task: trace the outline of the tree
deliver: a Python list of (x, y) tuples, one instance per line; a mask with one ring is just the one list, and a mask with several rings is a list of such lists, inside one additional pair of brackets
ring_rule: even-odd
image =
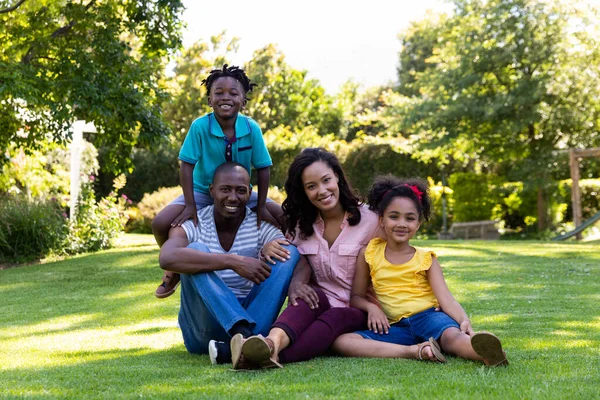
[[(339, 133), (343, 112), (331, 96), (326, 95), (324, 90), (317, 80), (306, 78), (307, 72), (294, 69), (285, 62), (285, 56), (273, 45), (268, 45), (254, 52), (253, 58), (242, 66), (252, 81), (258, 85), (252, 92), (248, 93), (250, 100), (242, 112), (257, 121), (265, 132), (281, 125), (300, 130), (307, 126), (315, 126), (321, 135), (329, 133)], [(236, 37), (228, 39), (225, 31), (210, 38), (210, 44), (200, 41), (183, 50), (177, 58), (173, 76), (164, 81), (171, 98), (164, 104), (165, 114), (174, 127), (177, 141), (182, 141), (192, 121), (196, 118), (211, 111), (206, 100), (206, 89), (201, 83), (213, 69), (222, 67), (224, 63), (231, 64), (230, 59), (237, 50), (240, 39)]]
[[(600, 82), (600, 53), (596, 42), (599, 38), (595, 12), (555, 1), (499, 0), (455, 0), (455, 15), (434, 25), (438, 38), (429, 55), (419, 58), (428, 66), (415, 72), (410, 86), (416, 96), (403, 121), (404, 127), (414, 133), (417, 144), (422, 151), (436, 152), (438, 156), (471, 162), (475, 159), (479, 168), (491, 170), (510, 163), (510, 179), (518, 179), (538, 186), (538, 229), (546, 228), (547, 211), (545, 186), (555, 165), (557, 152), (568, 147), (597, 146), (600, 142), (598, 131)], [(428, 36), (416, 29), (404, 41)], [(412, 51), (409, 45), (404, 51)]]
[(332, 97), (327, 95), (324, 89), (316, 79), (307, 79), (307, 71), (295, 70), (285, 62), (285, 56), (274, 45), (270, 44), (255, 52), (252, 59), (244, 66), (250, 77), (258, 86), (251, 95), (252, 100), (248, 104), (247, 111), (261, 126), (266, 131), (281, 125), (300, 130), (308, 126), (315, 126), (321, 136), (330, 133), (339, 134), (342, 123), (342, 110), (334, 106)]
[(0, 89), (0, 147), (5, 148), (12, 142), (26, 149), (37, 149), (46, 138), (63, 143), (70, 139), (70, 124), (77, 119), (93, 121), (99, 131), (92, 139), (97, 147), (108, 146), (104, 167), (116, 172), (130, 166), (129, 155), (134, 145), (149, 146), (168, 133), (169, 129), (161, 114), (161, 102), (166, 95), (159, 82), (166, 56), (180, 46), (181, 14), (183, 7), (180, 0), (90, 0), (83, 2), (60, 0), (0, 0)]
[(419, 21), (412, 22), (405, 32), (399, 35), (399, 38), (402, 43), (402, 50), (399, 56), (399, 66), (397, 70), (399, 81), (398, 92), (406, 96), (420, 96), (417, 75), (436, 66), (432, 63), (431, 58), (434, 54), (434, 50), (438, 45), (438, 37), (443, 26), (447, 18), (446, 14), (436, 14), (428, 12), (425, 18)]

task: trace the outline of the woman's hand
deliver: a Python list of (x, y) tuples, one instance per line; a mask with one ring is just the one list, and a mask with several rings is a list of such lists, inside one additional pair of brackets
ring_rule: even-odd
[(196, 204), (192, 205), (186, 205), (180, 214), (175, 218), (171, 224), (171, 227), (181, 226), (185, 221), (192, 219), (195, 227), (198, 225), (198, 221)]
[(298, 306), (297, 299), (302, 299), (312, 309), (318, 308), (319, 304), (319, 299), (317, 294), (312, 287), (306, 284), (300, 284), (293, 287), (290, 286), (288, 294), (289, 302), (294, 306)]
[(283, 247), (289, 245), (288, 241), (284, 239), (276, 239), (264, 245), (261, 251), (261, 253), (265, 260), (272, 264), (276, 264), (276, 261), (274, 259), (284, 262), (290, 258), (290, 254), (289, 250)]
[(386, 316), (382, 310), (377, 306), (373, 304), (368, 310), (368, 329), (376, 333), (384, 334), (388, 334), (390, 325), (388, 320)]

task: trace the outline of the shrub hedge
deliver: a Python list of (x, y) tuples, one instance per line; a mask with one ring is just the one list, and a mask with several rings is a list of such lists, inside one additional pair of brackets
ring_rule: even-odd
[(132, 207), (129, 212), (129, 220), (126, 229), (127, 232), (152, 233), (151, 226), (152, 219), (156, 216), (156, 214), (177, 197), (183, 193), (180, 186), (175, 187), (161, 188), (153, 192), (145, 194), (142, 199), (137, 205), (137, 207)]
[[(265, 132), (264, 137), (273, 161), (271, 172), (271, 186), (283, 188), (290, 164), (296, 155), (305, 147), (323, 147), (337, 155), (352, 185), (361, 195), (365, 195), (374, 177), (380, 174), (392, 173), (398, 176), (430, 178), (437, 181), (441, 174), (434, 163), (425, 163), (411, 158), (409, 147), (403, 148), (396, 143), (393, 147), (384, 139), (360, 135), (349, 143), (332, 135), (320, 136), (314, 127), (309, 126), (301, 130), (294, 130), (284, 125)], [(501, 178), (492, 174), (478, 174), (470, 172), (458, 172), (449, 176), (448, 199), (448, 225), (455, 221), (469, 221), (487, 219), (501, 219), (507, 231), (528, 232), (537, 230), (537, 188), (520, 182), (503, 182)], [(172, 147), (167, 146), (159, 151), (138, 151), (134, 157), (135, 169), (124, 191), (134, 200), (141, 199), (144, 192), (151, 192), (177, 181), (176, 154)], [(570, 180), (550, 182), (546, 185), (551, 226), (556, 226), (572, 219)], [(152, 195), (157, 199), (148, 198), (140, 203), (140, 209), (131, 209), (129, 230), (150, 232), (150, 222), (156, 213), (179, 193), (179, 188), (161, 200), (161, 194)], [(597, 180), (581, 180), (580, 184), (582, 191), (583, 219), (588, 218), (600, 209), (600, 189)], [(441, 186), (430, 181), (434, 203), (432, 220), (422, 228), (429, 233), (441, 230), (442, 223), (441, 200)]]
[(67, 216), (56, 199), (44, 200), (45, 199), (32, 200), (22, 196), (8, 196), (0, 199), (0, 240), (0, 262), (22, 262), (42, 258), (52, 253), (61, 253), (64, 242), (68, 234)]

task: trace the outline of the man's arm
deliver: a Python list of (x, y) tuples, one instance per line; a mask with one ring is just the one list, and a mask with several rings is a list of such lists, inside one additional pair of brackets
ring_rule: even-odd
[(159, 259), (159, 263), (162, 269), (179, 273), (190, 274), (228, 269), (232, 270), (239, 275), (258, 284), (267, 279), (270, 274), (271, 268), (265, 263), (261, 261), (250, 257), (246, 257), (233, 254), (218, 254), (202, 252), (188, 247), (189, 242), (186, 234), (183, 228), (179, 227), (172, 227), (169, 232), (169, 239), (165, 242), (161, 248)]
[(189, 243), (187, 236), (183, 228), (179, 227), (174, 227), (170, 229), (168, 239), (161, 248), (159, 259), (159, 263), (162, 269), (180, 273), (192, 274), (202, 272), (207, 272), (226, 269), (233, 269), (232, 267), (237, 264), (236, 259), (242, 257), (237, 255), (204, 253), (187, 247)]

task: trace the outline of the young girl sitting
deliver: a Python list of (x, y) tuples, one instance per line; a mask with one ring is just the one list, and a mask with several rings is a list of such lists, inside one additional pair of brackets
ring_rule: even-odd
[[(426, 184), (418, 180), (404, 181), (391, 176), (377, 178), (370, 191), (368, 197), (370, 208), (378, 213), (380, 224), (386, 235), (387, 241), (379, 238), (373, 239), (359, 254), (352, 289), (351, 306), (361, 309), (368, 313), (368, 330), (343, 335), (336, 340), (333, 348), (343, 355), (365, 357), (394, 357), (398, 345), (414, 345), (428, 339), (439, 342), (443, 351), (467, 359), (480, 361), (489, 366), (507, 365), (508, 361), (498, 338), (489, 332), (474, 333), (470, 322), (465, 312), (449, 291), (439, 263), (434, 252), (411, 246), (409, 242), (419, 228), (421, 221), (429, 219), (431, 202)], [(367, 288), (372, 284), (381, 308), (367, 300)], [(435, 355), (438, 361), (445, 362), (444, 357)]]

